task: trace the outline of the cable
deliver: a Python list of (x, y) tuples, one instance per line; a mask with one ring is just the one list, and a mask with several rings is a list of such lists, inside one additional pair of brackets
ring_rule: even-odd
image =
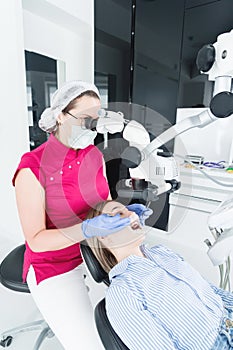
[(223, 282), (223, 271), (224, 267), (222, 263), (221, 265), (217, 266), (219, 267), (220, 278), (219, 287), (222, 288)]
[(226, 264), (226, 268), (224, 280), (223, 285), (223, 289), (226, 290), (226, 288), (230, 281), (229, 282), (230, 266), (230, 258), (228, 257), (225, 264)]
[(224, 187), (228, 187), (233, 188), (233, 185), (228, 184), (224, 183), (221, 182), (215, 179), (204, 171), (205, 170), (200, 169), (199, 166), (198, 166), (189, 160), (187, 159), (183, 156), (176, 154), (172, 154), (175, 156), (184, 160), (191, 165), (196, 169), (201, 172), (201, 173), (212, 181), (219, 185)]
[(228, 275), (228, 284), (227, 282), (228, 286), (228, 291), (232, 290), (231, 289), (230, 278), (231, 262), (230, 256), (228, 256), (228, 264), (229, 268)]

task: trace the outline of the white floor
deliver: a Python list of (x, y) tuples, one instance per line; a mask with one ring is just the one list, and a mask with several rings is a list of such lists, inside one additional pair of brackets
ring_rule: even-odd
[[(30, 294), (26, 294), (22, 293), (14, 292), (0, 285), (0, 308), (1, 312), (0, 323), (0, 334), (23, 324), (42, 319), (42, 317), (35, 304)], [(31, 332), (20, 333), (13, 339), (12, 343), (9, 348), (9, 350), (32, 350), (40, 331), (29, 331)], [(105, 286), (98, 285), (89, 278), (91, 277), (87, 277), (86, 282), (90, 289), (89, 294), (94, 308), (96, 303), (104, 297), (104, 292)], [(40, 349), (43, 350), (65, 350), (58, 341), (55, 336), (54, 337), (46, 339)]]
[[(14, 340), (8, 349), (11, 350), (32, 350), (34, 345), (37, 334), (36, 332), (31, 332), (31, 334), (27, 333), (29, 334), (21, 335), (14, 339)], [(50, 339), (46, 339), (43, 343), (40, 348), (40, 350), (64, 350), (64, 349), (60, 344), (55, 337), (54, 337)]]
[[(0, 293), (1, 297), (0, 302), (1, 313), (0, 324), (0, 334), (20, 325), (34, 321), (42, 318), (34, 302), (29, 294), (25, 294), (11, 291), (0, 285)], [(33, 349), (34, 344), (40, 331), (29, 331), (31, 332), (20, 333), (13, 339), (12, 343), (9, 348), (11, 350), (18, 350)], [(64, 350), (55, 337), (48, 339), (46, 339), (41, 347), (41, 350)]]

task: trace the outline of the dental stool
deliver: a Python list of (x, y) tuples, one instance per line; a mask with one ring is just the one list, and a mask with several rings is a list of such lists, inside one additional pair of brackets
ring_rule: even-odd
[[(1, 284), (7, 288), (17, 292), (30, 293), (27, 283), (22, 282), (23, 259), (24, 257), (25, 246), (26, 245), (22, 244), (11, 251), (4, 259), (1, 263), (0, 268), (0, 280)], [(54, 336), (54, 334), (49, 327), (47, 323), (43, 320), (37, 320), (6, 331), (0, 335), (0, 346), (7, 347), (11, 345), (13, 339), (17, 334), (30, 331), (41, 330), (39, 335), (33, 348), (33, 350), (38, 350), (43, 342), (46, 338), (50, 338)]]
[[(100, 337), (103, 344), (106, 350), (129, 350), (127, 346), (120, 339), (113, 329), (107, 317), (105, 306), (105, 297), (96, 305), (94, 313), (96, 326)], [(110, 284), (107, 272), (105, 272), (90, 248), (86, 242), (87, 241), (82, 241), (80, 245), (82, 257), (91, 275), (96, 282), (99, 283), (104, 282), (108, 287)]]

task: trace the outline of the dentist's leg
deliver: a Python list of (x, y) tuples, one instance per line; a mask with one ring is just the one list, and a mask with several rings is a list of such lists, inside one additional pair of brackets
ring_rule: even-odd
[(85, 344), (85, 349), (90, 350), (100, 350), (104, 349), (95, 327), (93, 310), (84, 281), (83, 276), (82, 265), (69, 272), (44, 280), (37, 285), (36, 282), (34, 269), (31, 266), (28, 274), (27, 281), (31, 294), (44, 318), (58, 339), (66, 350), (73, 350), (78, 348), (82, 348), (81, 344)]

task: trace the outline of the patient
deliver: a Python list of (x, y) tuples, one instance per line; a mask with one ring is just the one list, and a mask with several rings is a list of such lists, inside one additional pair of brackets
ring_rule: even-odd
[(89, 218), (102, 214), (115, 215), (119, 212), (122, 217), (130, 217), (131, 225), (116, 233), (103, 237), (94, 237), (87, 240), (94, 253), (105, 271), (109, 273), (110, 285), (106, 292), (106, 309), (109, 320), (116, 333), (130, 350), (170, 350), (175, 349), (184, 350), (218, 350), (233, 349), (233, 294), (218, 288), (208, 282), (190, 265), (181, 257), (166, 247), (158, 244), (152, 248), (147, 248), (143, 243), (146, 231), (145, 226), (141, 227), (137, 215), (127, 210), (125, 206), (115, 201), (106, 201), (99, 204), (88, 214)]

